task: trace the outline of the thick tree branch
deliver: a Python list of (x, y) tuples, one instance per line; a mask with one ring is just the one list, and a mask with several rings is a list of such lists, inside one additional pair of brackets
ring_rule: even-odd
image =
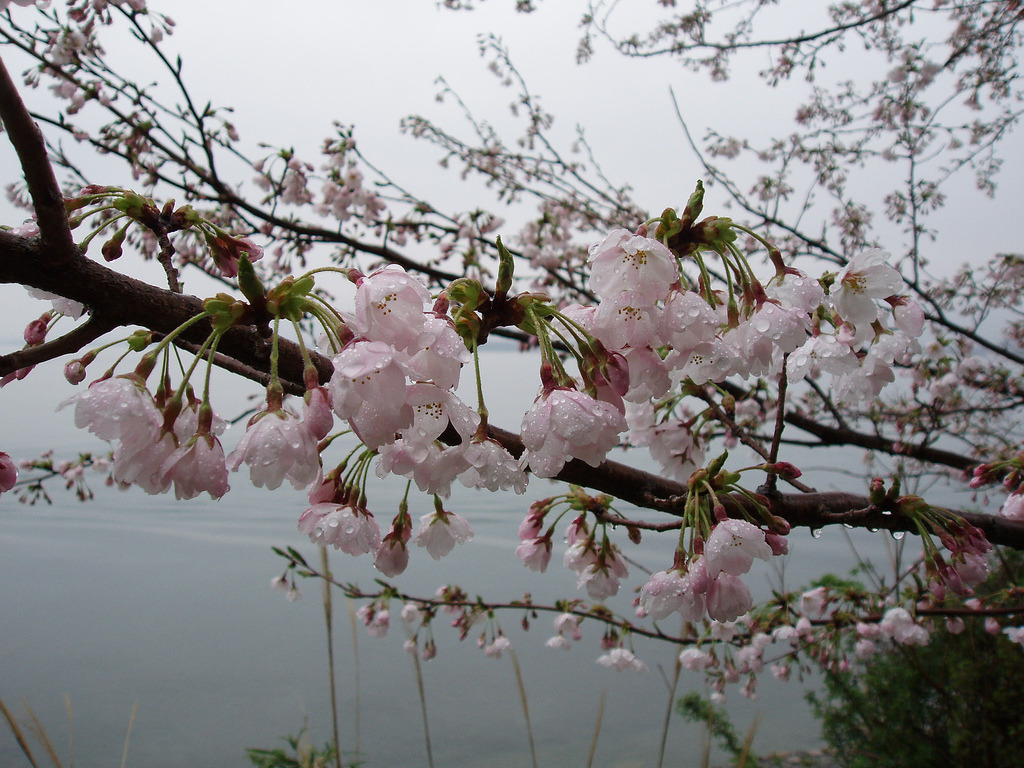
[(70, 258), (76, 249), (70, 230), (67, 225), (67, 214), (60, 189), (47, 156), (45, 140), (26, 108), (1, 58), (0, 60), (0, 119), (18, 156), (33, 204), (43, 242), (52, 249), (56, 259), (61, 255)]
[(114, 329), (115, 325), (101, 320), (95, 317), (91, 317), (84, 322), (59, 338), (34, 346), (30, 346), (18, 351), (5, 355), (0, 355), (0, 378), (18, 370), (66, 355), (73, 354), (106, 333)]

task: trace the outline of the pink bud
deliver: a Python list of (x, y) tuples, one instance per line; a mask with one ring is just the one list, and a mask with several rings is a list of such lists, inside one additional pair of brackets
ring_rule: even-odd
[(0, 452), (0, 492), (11, 490), (17, 482), (18, 474), (16, 465), (9, 455), (5, 452)]
[(774, 556), (776, 556), (788, 554), (788, 540), (783, 536), (773, 532), (768, 532), (765, 536), (765, 540), (770, 547)]
[(67, 363), (64, 368), (64, 373), (65, 377), (69, 383), (76, 385), (82, 382), (86, 377), (86, 369), (80, 360), (75, 359)]
[(47, 312), (37, 319), (30, 322), (24, 329), (24, 339), (26, 343), (31, 346), (39, 345), (45, 341), (47, 328), (51, 315)]

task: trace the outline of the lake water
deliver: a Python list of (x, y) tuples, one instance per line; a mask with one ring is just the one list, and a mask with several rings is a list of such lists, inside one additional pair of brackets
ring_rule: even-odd
[[(138, 704), (127, 761), (133, 766), (244, 766), (246, 747), (270, 747), (308, 722), (315, 744), (330, 738), (325, 631), (318, 582), (301, 582), (304, 598), (292, 604), (269, 588), (284, 565), (270, 548), (289, 544), (317, 563), (317, 549), (295, 530), (305, 495), (286, 488), (272, 494), (249, 487), (245, 475), (234, 475), (232, 492), (216, 503), (204, 498), (191, 503), (98, 487), (96, 500), (82, 505), (55, 487), (53, 506), (22, 506), (9, 493), (0, 498), (0, 554), (5, 582), (0, 591), (0, 697), (16, 710), (24, 700), (38, 715), (65, 758), (70, 733), (63, 697), (73, 706), (73, 761), (80, 766), (119, 764), (131, 709)], [(643, 674), (613, 672), (597, 665), (599, 628), (584, 622), (584, 640), (568, 652), (547, 649), (551, 620), (541, 615), (527, 634), (520, 629), (521, 614), (510, 612), (497, 617), (519, 654), (541, 766), (585, 765), (601, 697), (607, 701), (594, 765), (624, 768), (654, 764), (668, 692), (657, 666), (672, 670), (673, 649), (639, 641), (636, 651), (651, 668)], [(439, 617), (434, 630), (439, 655), (422, 666), (436, 766), (445, 768), (530, 765), (526, 734), (511, 660), (486, 658), (472, 638), (461, 644)], [(370, 766), (425, 766), (420, 707), (412, 661), (402, 648), (405, 637), (396, 612), (387, 638), (371, 639), (360, 626), (354, 641), (343, 598), (335, 602), (335, 641), (343, 749), (359, 748)], [(477, 537), (438, 564), (416, 549), (409, 570), (393, 582), (402, 590), (427, 595), (449, 581), (495, 602), (531, 593), (537, 602), (575, 594), (575, 578), (561, 567), (558, 551), (547, 574), (531, 573), (514, 558), (517, 528), (530, 499), (548, 494), (548, 483), (534, 481), (524, 498), (456, 490), (448, 507), (470, 519)], [(2, 389), (4, 449), (21, 459), (51, 446), (62, 456), (99, 448), (86, 433), (72, 429), (70, 412), (50, 413), (52, 407), (75, 390), (43, 373)], [(760, 753), (818, 746), (817, 723), (808, 715), (801, 682), (780, 683), (765, 674), (755, 702), (730, 691), (730, 711), (741, 734), (760, 717), (754, 748)], [(511, 351), (487, 355), (488, 401), (495, 424), (512, 428), (534, 394), (535, 361)], [(794, 588), (826, 570), (845, 572), (854, 562), (840, 530), (814, 541), (806, 530), (793, 533), (785, 583)], [(666, 766), (699, 766), (702, 730), (673, 716)], [(377, 573), (368, 559), (332, 553), (332, 566), (338, 579), (370, 588)], [(404, 484), (382, 481), (371, 486), (371, 508), (386, 525)], [(654, 571), (670, 563), (673, 541), (647, 542), (639, 553), (622, 537), (624, 549)], [(0, 766), (27, 766), (6, 728), (0, 728)], [(615, 607), (623, 610), (644, 578), (634, 571)], [(767, 568), (751, 575), (752, 586), (763, 595), (777, 573)], [(699, 675), (684, 671), (677, 695), (703, 684)], [(226, 416), (243, 400), (213, 403)], [(884, 547), (880, 537), (861, 536), (860, 546)], [(428, 501), (416, 499), (413, 516), (430, 511)], [(356, 731), (357, 674), (360, 729)]]

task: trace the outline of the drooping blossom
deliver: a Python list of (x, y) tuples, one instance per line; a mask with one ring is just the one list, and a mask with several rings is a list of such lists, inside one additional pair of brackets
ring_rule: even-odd
[(603, 461), (608, 451), (617, 444), (619, 434), (627, 429), (623, 414), (613, 406), (597, 400), (582, 392), (564, 388), (556, 388), (539, 396), (524, 418), (521, 432), (526, 451), (524, 458), (533, 473), (541, 477), (554, 477), (569, 459), (577, 458), (595, 467)]
[(323, 502), (314, 504), (300, 515), (298, 524), (299, 531), (305, 534), (315, 543), (330, 545), (348, 554), (355, 556), (365, 553), (376, 553), (381, 544), (381, 534), (376, 520), (368, 510), (352, 503), (341, 503)]
[(356, 611), (357, 615), (364, 624), (368, 633), (371, 637), (380, 638), (384, 637), (387, 633), (389, 626), (390, 612), (385, 608), (381, 608), (372, 603), (363, 606)]
[(572, 613), (564, 612), (556, 617), (553, 622), (555, 630), (561, 635), (568, 633), (571, 638), (575, 641), (581, 640), (582, 636), (581, 631), (579, 627), (580, 617)]
[(627, 578), (628, 572), (624, 560), (617, 555), (614, 546), (603, 550), (578, 571), (577, 588), (586, 587), (589, 597), (594, 600), (603, 600), (618, 593), (620, 579)]
[(349, 421), (360, 440), (369, 448), (376, 449), (382, 445), (394, 441), (396, 433), (410, 425), (413, 420), (413, 410), (406, 402), (406, 377), (393, 348), (384, 342), (356, 340), (333, 358), (334, 372), (327, 386), (335, 413), (340, 417)]
[(1002, 517), (1006, 519), (1018, 522), (1024, 522), (1024, 494), (1018, 493), (1011, 493), (1006, 499), (1000, 508), (998, 514)]
[(520, 465), (511, 455), (506, 448), (496, 441), (489, 439), (473, 440), (463, 446), (462, 457), (471, 465), (459, 475), (460, 482), (467, 487), (485, 488), (493, 492), (498, 490), (505, 491), (511, 490), (518, 494), (523, 494), (527, 486), (527, 476)]
[(715, 659), (708, 652), (696, 647), (692, 646), (681, 651), (678, 658), (682, 667), (690, 671), (699, 672), (703, 671), (715, 664)]
[(426, 548), (428, 553), (433, 559), (438, 560), (450, 553), (457, 543), (465, 543), (471, 541), (474, 534), (468, 522), (456, 513), (448, 512), (437, 506), (434, 512), (424, 515), (420, 519), (420, 524), (414, 536), (414, 540), (417, 545)]
[(404, 572), (408, 566), (409, 555), (405, 540), (392, 531), (385, 535), (375, 555), (374, 566), (386, 576), (392, 578)]
[(228, 475), (224, 452), (220, 442), (214, 435), (207, 433), (197, 433), (194, 437), (173, 452), (165, 461), (162, 469), (173, 482), (177, 500), (190, 499), (206, 491), (214, 499), (220, 498), (229, 490)]
[(676, 569), (654, 573), (641, 589), (639, 599), (639, 605), (645, 614), (655, 621), (659, 621), (665, 618), (682, 606), (685, 593), (689, 589), (689, 585), (683, 574)]
[(881, 632), (899, 644), (908, 645), (927, 645), (930, 640), (928, 630), (916, 623), (911, 615), (905, 608), (896, 607), (888, 610), (884, 615), (879, 625)]
[(646, 670), (646, 664), (636, 657), (634, 653), (622, 647), (618, 647), (612, 649), (597, 659), (597, 663), (610, 668), (620, 671), (630, 670), (640, 672)]
[(120, 439), (123, 431), (131, 429), (136, 422), (142, 422), (143, 427), (159, 427), (164, 420), (140, 377), (130, 375), (111, 377), (94, 382), (88, 388), (61, 403), (58, 410), (74, 404), (75, 427), (86, 429), (98, 437), (110, 441)]
[(746, 521), (735, 519), (726, 519), (715, 526), (708, 538), (704, 548), (705, 565), (709, 577), (714, 579), (722, 572), (737, 576), (747, 573), (750, 569), (754, 558), (769, 560), (772, 556), (772, 551), (765, 539), (764, 531)]
[(734, 621), (749, 611), (753, 605), (752, 595), (748, 587), (738, 576), (723, 571), (711, 581), (706, 594), (706, 604), (709, 617), (721, 622)]
[(571, 644), (567, 638), (560, 634), (556, 634), (550, 638), (545, 642), (545, 646), (549, 648), (566, 650), (567, 651), (572, 647)]
[(498, 634), (491, 643), (487, 644), (484, 649), (485, 655), (491, 658), (501, 658), (502, 652), (511, 649), (511, 643), (507, 636), (503, 634)]
[(824, 614), (828, 600), (828, 592), (827, 588), (823, 586), (819, 586), (802, 594), (800, 600), (800, 609), (803, 614), (813, 619), (820, 619)]
[(359, 280), (355, 298), (355, 329), (359, 335), (373, 341), (382, 341), (396, 349), (404, 351), (415, 345), (426, 318), (424, 309), (431, 296), (425, 285), (415, 277), (407, 273), (401, 266), (391, 264)]
[(315, 479), (320, 468), (317, 441), (303, 420), (290, 411), (283, 408), (258, 412), (249, 422), (247, 429), (234, 451), (227, 457), (229, 468), (235, 472), (243, 462), (249, 466), (250, 478), (253, 485), (274, 490), (287, 478), (296, 489), (306, 488)]
[(533, 571), (544, 572), (549, 564), (552, 552), (552, 542), (550, 536), (546, 536), (523, 541), (516, 547), (515, 556), (522, 561), (527, 568)]

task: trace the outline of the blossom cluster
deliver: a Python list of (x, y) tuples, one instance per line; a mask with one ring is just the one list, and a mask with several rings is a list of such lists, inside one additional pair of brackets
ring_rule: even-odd
[[(327, 268), (284, 280), (268, 292), (252, 270), (260, 249), (211, 228), (215, 241), (239, 244), (228, 260), (248, 304), (220, 294), (203, 305), (213, 330), (202, 349), (215, 349), (222, 333), (260, 313), (273, 318), (270, 382), (265, 405), (250, 418), (238, 446), (226, 455), (220, 441), (224, 422), (213, 414), (207, 387), (198, 399), (187, 382), (199, 358), (178, 385), (171, 386), (166, 355), (175, 330), (129, 374), (106, 374), (73, 399), (76, 423), (113, 444), (113, 480), (189, 499), (205, 491), (216, 499), (228, 490), (228, 472), (246, 466), (253, 485), (274, 489), (286, 481), (308, 493), (309, 506), (299, 517), (299, 530), (312, 540), (353, 555), (369, 554), (380, 571), (390, 578), (405, 571), (413, 543), (438, 560), (474, 536), (468, 521), (443, 506), (453, 484), (524, 493), (529, 475), (556, 477), (571, 460), (596, 467), (622, 443), (646, 445), (665, 473), (688, 486), (674, 563), (646, 581), (635, 604), (637, 616), (659, 622), (676, 613), (686, 622), (714, 627), (744, 620), (754, 603), (743, 577), (755, 561), (786, 553), (786, 522), (771, 514), (769, 499), (743, 491), (723, 455), (706, 466), (699, 424), (712, 421), (685, 399), (700, 387), (734, 377), (786, 377), (790, 382), (831, 373), (833, 393), (848, 399), (871, 398), (892, 376), (892, 367), (915, 349), (924, 318), (919, 306), (899, 293), (903, 283), (879, 250), (859, 254), (838, 272), (816, 279), (775, 261), (775, 275), (762, 285), (744, 254), (734, 247), (735, 224), (712, 216), (688, 230), (699, 246), (681, 240), (679, 219), (669, 211), (635, 230), (615, 229), (589, 249), (589, 305), (559, 304), (539, 292), (510, 295), (512, 270), (503, 260), (493, 292), (474, 279), (462, 277), (435, 295), (424, 281), (395, 264), (368, 272)], [(556, 524), (571, 509), (562, 561), (592, 601), (612, 598), (629, 575), (625, 557), (610, 535), (611, 500), (574, 490), (533, 504), (520, 528), (517, 555), (529, 569), (544, 571), (552, 556)], [(490, 329), (513, 325), (535, 337), (541, 353), (539, 393), (520, 424), (524, 451), (517, 457), (489, 434), (485, 404), (469, 405), (457, 394), (462, 374)], [(323, 327), (331, 355), (331, 376), (323, 382), (299, 336), (306, 364), (305, 395), (298, 410), (286, 404), (276, 366), (281, 324), (311, 318)], [(936, 600), (948, 589), (964, 597), (986, 575), (987, 542), (975, 531), (946, 529), (945, 554), (929, 549), (927, 573)], [(434, 509), (414, 523), (404, 499), (389, 525), (378, 523), (367, 496), (368, 472), (400, 476), (434, 499)], [(322, 204), (343, 218), (351, 205), (376, 208), (345, 155), (352, 148), (344, 141), (334, 151), (336, 188)], [(351, 312), (338, 311), (313, 291), (315, 273), (339, 271), (356, 287)], [(280, 181), (298, 204), (313, 203), (303, 176), (313, 169), (289, 157)], [(602, 663), (618, 669), (641, 667), (620, 636), (608, 637)], [(337, 437), (335, 418), (343, 421), (360, 444), (334, 467), (325, 457)], [(707, 276), (712, 253), (736, 279), (724, 290), (713, 290)], [(730, 519), (718, 495), (738, 493), (750, 502), (739, 517)], [(749, 403), (731, 404), (730, 416), (738, 421), (764, 419)], [(579, 627), (565, 620), (550, 645), (565, 648)], [(133, 205), (129, 192), (96, 188), (94, 194)], [(368, 627), (385, 630), (387, 610), (365, 616)], [(155, 392), (148, 391), (147, 379), (160, 359), (164, 361)], [(497, 656), (506, 642), (498, 632), (484, 644)], [(91, 353), (68, 376), (82, 381)], [(45, 331), (48, 315), (31, 327), (33, 341)], [(692, 218), (701, 206), (698, 193), (685, 212)]]

